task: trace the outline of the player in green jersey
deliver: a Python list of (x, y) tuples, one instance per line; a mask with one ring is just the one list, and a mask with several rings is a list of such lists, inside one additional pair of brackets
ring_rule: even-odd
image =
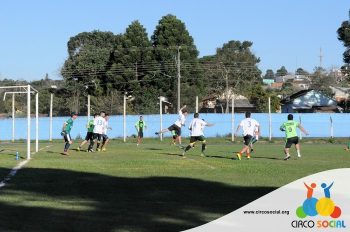
[(140, 116), (138, 121), (135, 123), (135, 127), (137, 131), (138, 135), (137, 144), (138, 147), (141, 144), (142, 140), (144, 134), (143, 134), (145, 129), (147, 128), (146, 122), (143, 120), (143, 116)]
[(285, 147), (284, 150), (286, 156), (284, 159), (284, 160), (288, 160), (290, 157), (289, 150), (293, 143), (295, 145), (299, 159), (301, 157), (299, 139), (297, 135), (297, 128), (298, 128), (306, 135), (308, 135), (308, 132), (301, 126), (299, 122), (293, 120), (293, 115), (291, 114), (289, 114), (287, 118), (288, 118), (288, 121), (284, 122), (281, 126), (280, 129), (281, 131), (285, 131), (286, 141)]
[(64, 155), (68, 155), (68, 150), (70, 146), (73, 142), (71, 138), (71, 137), (70, 133), (73, 126), (73, 123), (75, 119), (76, 119), (78, 115), (76, 113), (72, 113), (70, 118), (63, 124), (63, 126), (61, 134), (64, 138), (65, 142), (64, 151), (62, 154)]
[[(87, 132), (86, 136), (84, 140), (79, 146), (77, 149), (77, 151), (80, 151), (83, 146), (84, 146), (89, 140), (91, 144), (92, 143), (93, 137), (94, 121), (94, 119), (90, 119), (87, 124), (86, 126), (87, 130)], [(92, 149), (88, 149), (87, 152), (93, 152), (93, 150)], [(94, 113), (94, 118), (99, 114)]]

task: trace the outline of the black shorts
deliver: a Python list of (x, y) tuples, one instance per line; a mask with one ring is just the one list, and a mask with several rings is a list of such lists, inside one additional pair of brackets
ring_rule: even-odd
[(244, 145), (248, 146), (252, 141), (253, 137), (253, 136), (248, 134), (243, 137), (244, 139)]
[(109, 139), (107, 135), (106, 134), (102, 134), (102, 136), (103, 142), (107, 141)]
[(205, 137), (203, 136), (191, 136), (190, 139), (190, 143), (195, 143), (197, 141), (201, 141), (201, 142), (205, 141)]
[(101, 141), (102, 138), (102, 134), (93, 133), (93, 139), (99, 141)]
[(175, 131), (175, 133), (177, 136), (181, 136), (181, 128), (175, 124), (174, 124), (169, 127), (168, 128), (169, 131)]
[(93, 138), (93, 132), (87, 132), (85, 139), (87, 141), (94, 139)]
[(295, 144), (295, 145), (299, 143), (299, 139), (296, 135), (295, 137), (288, 138), (286, 141), (285, 148), (289, 148), (293, 145), (291, 144)]
[(138, 135), (139, 138), (143, 138), (143, 131), (141, 130), (139, 130)]
[(70, 142), (71, 141), (71, 137), (69, 133), (67, 134), (65, 134), (64, 137), (64, 141), (66, 142)]

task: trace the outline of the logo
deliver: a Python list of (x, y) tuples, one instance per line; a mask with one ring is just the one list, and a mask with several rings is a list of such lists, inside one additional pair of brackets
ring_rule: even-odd
[(293, 228), (312, 228), (316, 226), (318, 229), (325, 228), (346, 228), (345, 222), (342, 220), (335, 220), (341, 216), (342, 212), (341, 208), (331, 199), (331, 189), (334, 183), (333, 181), (331, 184), (322, 183), (321, 187), (324, 193), (324, 197), (318, 199), (313, 196), (314, 190), (317, 186), (316, 183), (312, 183), (309, 185), (304, 182), (304, 184), (307, 190), (307, 197), (303, 204), (296, 209), (296, 214), (299, 219), (303, 219), (309, 216), (314, 217), (318, 215), (325, 217), (330, 217), (330, 220), (320, 220), (316, 221), (310, 220), (294, 220), (291, 224)]
[(334, 182), (327, 186), (327, 184), (322, 182), (321, 186), (323, 189), (324, 193), (324, 197), (318, 199), (314, 197), (313, 196), (313, 191), (318, 186), (314, 183), (312, 183), (309, 187), (305, 182), (304, 184), (307, 189), (307, 199), (303, 202), (302, 206), (298, 207), (296, 211), (296, 215), (300, 218), (302, 219), (307, 217), (308, 216), (318, 216), (316, 215), (325, 216), (330, 216), (330, 217), (335, 219), (340, 217), (342, 212), (341, 213), (341, 208), (339, 206), (335, 205), (334, 201), (331, 199), (331, 195), (330, 190), (334, 183)]

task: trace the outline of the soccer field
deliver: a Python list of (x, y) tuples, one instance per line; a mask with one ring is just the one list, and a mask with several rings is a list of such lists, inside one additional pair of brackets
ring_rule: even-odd
[[(162, 143), (156, 140), (146, 140), (139, 148), (130, 140), (127, 144), (117, 140), (111, 141), (107, 152), (90, 153), (71, 150), (69, 156), (62, 156), (63, 142), (41, 143), (41, 147), (50, 146), (33, 155), (30, 160), (5, 187), (0, 189), (0, 231), (151, 231), (178, 231), (198, 226), (224, 215), (244, 205), (277, 188), (301, 177), (321, 171), (337, 168), (350, 167), (350, 154), (343, 150), (343, 146), (339, 144), (315, 143), (302, 142), (302, 159), (297, 159), (294, 148), (291, 153), (292, 159), (284, 162), (283, 145), (282, 141), (271, 143), (261, 141), (257, 143), (251, 160), (232, 160), (233, 154), (241, 149), (242, 143), (233, 143), (224, 139), (208, 139), (207, 157), (200, 157), (200, 145), (189, 151), (186, 159), (180, 156), (182, 151), (177, 147), (170, 145), (170, 139), (166, 138)], [(1, 144), (0, 161), (0, 176), (2, 181), (18, 161), (15, 160), (15, 151), (19, 150), (24, 159), (24, 144)], [(77, 147), (77, 142), (72, 147)]]

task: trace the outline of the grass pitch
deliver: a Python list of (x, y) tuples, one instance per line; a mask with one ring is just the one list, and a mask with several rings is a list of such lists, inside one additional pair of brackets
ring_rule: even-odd
[[(0, 231), (156, 231), (179, 231), (198, 226), (224, 215), (244, 205), (277, 188), (301, 177), (321, 171), (337, 168), (350, 167), (350, 153), (345, 152), (341, 144), (312, 143), (302, 142), (302, 159), (297, 159), (293, 149), (291, 160), (283, 161), (283, 143), (257, 142), (251, 160), (232, 160), (233, 155), (242, 148), (242, 143), (232, 143), (224, 139), (208, 139), (207, 158), (200, 157), (200, 145), (189, 151), (186, 158), (181, 157), (181, 150), (177, 147), (169, 145), (170, 140), (166, 138), (162, 143), (155, 140), (147, 140), (139, 147), (130, 139), (127, 144), (117, 140), (110, 143), (107, 152), (93, 153), (70, 151), (70, 156), (62, 156), (63, 142), (41, 143), (40, 147), (51, 146), (33, 155), (32, 159), (4, 188), (0, 189)], [(25, 144), (1, 144), (0, 161), (0, 177), (2, 181), (12, 167), (16, 166), (15, 151), (19, 150), (24, 159)], [(77, 142), (71, 147), (76, 148)]]

